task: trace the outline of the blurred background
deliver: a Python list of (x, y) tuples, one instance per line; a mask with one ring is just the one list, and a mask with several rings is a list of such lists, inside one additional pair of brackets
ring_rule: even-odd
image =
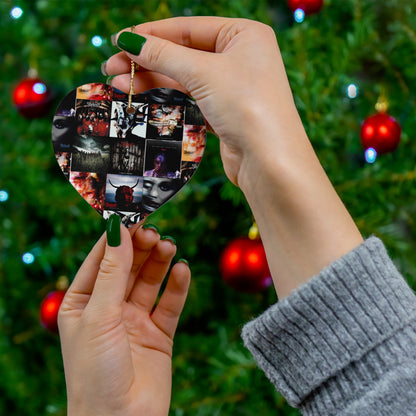
[[(275, 28), (297, 105), (312, 143), (326, 171), (364, 236), (375, 235), (383, 239), (394, 261), (412, 286), (416, 289), (416, 180), (416, 113), (416, 0), (383, 0), (276, 0), (126, 0), (120, 1), (42, 0), (0, 1), (0, 385), (0, 414), (19, 415), (66, 415), (65, 383), (58, 336), (53, 327), (62, 282), (71, 281), (85, 256), (104, 230), (105, 222), (78, 194), (63, 176), (56, 162), (51, 143), (52, 118), (59, 101), (70, 91), (85, 83), (106, 81), (100, 72), (100, 64), (117, 50), (110, 44), (110, 35), (125, 27), (152, 20), (182, 15), (213, 15), (257, 19)], [(173, 367), (174, 377), (171, 415), (298, 415), (273, 388), (242, 345), (240, 334), (241, 326), (277, 300), (272, 287), (261, 290), (267, 266), (259, 256), (256, 265), (234, 274), (226, 260), (221, 266), (220, 259), (230, 243), (244, 259), (257, 241), (247, 237), (253, 224), (252, 215), (239, 190), (227, 181), (221, 165), (217, 138), (209, 134), (204, 157), (197, 172), (186, 187), (147, 220), (159, 227), (161, 234), (175, 236), (178, 246), (177, 258), (183, 257), (189, 260), (193, 274), (191, 289), (175, 342)], [(47, 304), (42, 303), (51, 291), (54, 295)]]

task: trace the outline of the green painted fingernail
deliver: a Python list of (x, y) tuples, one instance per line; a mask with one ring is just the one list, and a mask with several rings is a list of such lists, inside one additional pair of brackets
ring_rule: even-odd
[(157, 232), (158, 234), (159, 232), (159, 230), (157, 226), (155, 225), (146, 223), (141, 227), (144, 229), (151, 229)]
[(117, 41), (117, 46), (122, 49), (134, 55), (139, 55), (146, 41), (146, 38), (131, 32), (125, 31), (120, 34)]
[(116, 247), (120, 245), (121, 244), (120, 225), (120, 217), (116, 214), (112, 214), (109, 218), (107, 222), (107, 241), (108, 245), (112, 247)]
[(189, 268), (189, 263), (186, 259), (182, 258), (178, 260), (178, 264), (180, 262), (185, 263)]
[(176, 241), (175, 238), (174, 238), (170, 236), (163, 236), (162, 235), (161, 240), (166, 240), (170, 241), (175, 245), (176, 245)]

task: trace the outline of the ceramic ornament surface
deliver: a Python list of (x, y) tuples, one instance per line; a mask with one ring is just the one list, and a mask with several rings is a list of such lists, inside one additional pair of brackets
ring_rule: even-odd
[(201, 112), (193, 100), (182, 92), (166, 88), (158, 88), (132, 96), (131, 107), (128, 112), (128, 94), (102, 83), (91, 83), (79, 87), (68, 94), (60, 103), (53, 119), (52, 142), (57, 161), (64, 175), (84, 199), (100, 214), (106, 219), (113, 213), (119, 214), (126, 227), (138, 222), (164, 204), (186, 184), (195, 172), (202, 158), (206, 142), (206, 126)]

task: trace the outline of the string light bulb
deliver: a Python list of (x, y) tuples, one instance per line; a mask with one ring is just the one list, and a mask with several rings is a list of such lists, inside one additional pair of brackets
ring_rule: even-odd
[(10, 15), (12, 18), (17, 20), (18, 19), (23, 15), (23, 10), (19, 7), (15, 7), (10, 11)]

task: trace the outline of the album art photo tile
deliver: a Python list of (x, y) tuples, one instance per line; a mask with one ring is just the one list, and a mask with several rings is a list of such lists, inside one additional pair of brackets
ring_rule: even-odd
[(67, 95), (61, 102), (55, 114), (52, 131), (52, 142), (57, 161), (64, 175), (79, 193), (95, 210), (106, 218), (114, 212), (121, 216), (123, 223), (127, 226), (136, 223), (154, 211), (172, 197), (190, 179), (197, 169), (205, 148), (206, 130), (204, 120), (194, 101), (181, 92), (166, 88), (156, 89), (132, 96), (131, 111), (127, 111), (129, 106), (128, 95), (105, 84), (93, 83), (79, 87)]

